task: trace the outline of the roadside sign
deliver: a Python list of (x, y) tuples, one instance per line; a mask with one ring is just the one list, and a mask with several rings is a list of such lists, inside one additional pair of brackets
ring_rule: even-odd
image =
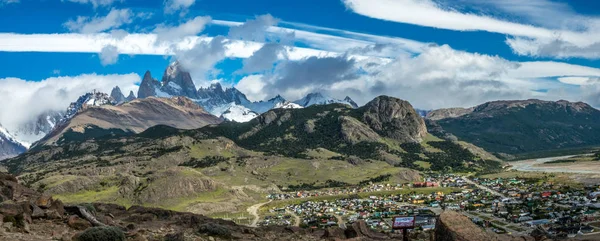
[(405, 216), (403, 217), (395, 217), (393, 218), (393, 222), (392, 229), (410, 229), (414, 228), (415, 224), (415, 216)]

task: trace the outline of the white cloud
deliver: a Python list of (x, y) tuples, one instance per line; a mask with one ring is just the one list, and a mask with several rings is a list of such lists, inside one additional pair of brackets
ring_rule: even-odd
[(346, 7), (359, 14), (374, 18), (391, 21), (413, 24), (423, 26), (462, 31), (471, 31), (480, 30), (492, 32), (519, 36), (540, 37), (545, 37), (552, 36), (554, 32), (545, 29), (523, 24), (516, 23), (500, 20), (485, 16), (473, 14), (469, 14), (441, 8), (442, 7), (430, 0), (424, 0), (420, 1), (414, 0), (343, 0)]
[(195, 3), (195, 0), (166, 0), (165, 3), (165, 7), (164, 9), (165, 13), (173, 13), (177, 11), (185, 11)]
[(172, 26), (158, 25), (153, 32), (157, 34), (157, 38), (158, 42), (171, 41), (179, 41), (186, 37), (195, 36), (202, 32), (205, 28), (207, 24), (211, 22), (211, 18), (207, 16), (198, 16), (179, 25), (171, 27)]
[(569, 77), (559, 77), (558, 80), (563, 83), (567, 84), (576, 85), (583, 85), (592, 84), (590, 83), (590, 79), (589, 77), (571, 76)]
[(530, 62), (520, 62), (520, 68), (511, 70), (507, 74), (508, 76), (514, 78), (540, 78), (560, 76), (600, 76), (600, 69), (584, 66), (565, 63), (549, 61), (534, 61)]
[(262, 89), (267, 85), (263, 80), (263, 75), (249, 75), (241, 79), (235, 86), (239, 90), (247, 96), (249, 100), (254, 101), (258, 101), (263, 100), (268, 97), (267, 93)]
[(183, 68), (190, 72), (192, 78), (197, 86), (205, 86), (213, 79), (214, 75), (218, 74), (218, 70), (214, 68), (216, 64), (220, 62), (226, 58), (226, 49), (227, 41), (223, 36), (213, 38), (209, 41), (198, 41), (191, 49), (175, 50), (175, 58)]
[(254, 73), (271, 70), (274, 66), (280, 60), (288, 59), (287, 52), (286, 48), (282, 45), (278, 43), (268, 43), (263, 45), (260, 49), (255, 52), (248, 58), (243, 60), (243, 66), (240, 72), (245, 73)]
[(85, 93), (95, 89), (101, 91), (109, 93), (114, 86), (118, 85), (125, 93), (138, 88), (135, 84), (141, 82), (141, 77), (134, 73), (122, 75), (108, 75), (86, 74), (75, 76), (52, 77), (41, 81), (31, 81), (15, 78), (0, 78), (0, 102), (11, 104), (0, 105), (0, 123), (8, 129), (16, 129), (23, 123), (30, 121), (45, 111), (52, 110), (66, 110), (69, 104)]
[(510, 71), (520, 68), (520, 64), (508, 61), (499, 57), (456, 51), (447, 46), (448, 45), (428, 47), (423, 53), (414, 57), (402, 56), (389, 63), (372, 68), (366, 74), (359, 78), (335, 83), (331, 85), (330, 91), (352, 96), (357, 102), (363, 103), (381, 94), (395, 96), (410, 101), (412, 105), (421, 108), (433, 108), (463, 106), (471, 106), (491, 100), (504, 99), (519, 99), (530, 96), (531, 89), (536, 85), (529, 80), (511, 78), (506, 75)]
[(52, 74), (56, 75), (60, 75), (61, 71), (60, 69), (54, 69), (52, 72)]
[[(461, 12), (454, 10), (449, 6), (444, 6), (429, 0), (343, 0), (344, 4), (355, 13), (370, 17), (384, 20), (458, 31), (486, 31), (495, 33), (506, 34), (513, 36), (507, 40), (508, 45), (518, 54), (534, 56), (548, 56), (561, 58), (570, 57), (578, 57), (595, 59), (600, 57), (598, 50), (598, 40), (600, 36), (600, 19), (579, 16), (575, 15), (576, 20), (564, 24), (563, 28), (552, 29), (504, 20), (488, 16)], [(550, 2), (542, 0), (534, 0), (539, 5), (527, 5), (526, 1), (517, 2), (512, 0), (508, 3), (503, 4), (499, 3), (495, 5), (517, 14), (523, 15), (532, 9), (543, 9), (547, 6), (551, 6)], [(550, 17), (559, 18), (566, 15), (559, 12), (560, 7), (553, 6), (552, 13), (560, 13), (542, 17), (526, 15), (539, 23)], [(586, 51), (596, 51), (593, 53), (584, 54)], [(555, 44), (557, 40), (561, 41), (559, 45)]]
[(251, 19), (240, 25), (234, 25), (230, 27), (229, 33), (229, 37), (233, 39), (252, 41), (263, 42), (267, 41), (266, 31), (270, 27), (276, 25), (280, 20), (275, 18), (271, 15), (267, 14), (265, 15), (258, 16), (254, 19)]
[[(537, 98), (551, 100), (566, 99), (574, 101), (589, 100), (594, 92), (572, 87), (552, 79), (557, 76), (600, 76), (600, 69), (555, 62), (512, 62), (500, 57), (454, 50), (447, 45), (426, 47), (420, 55), (401, 55), (392, 60), (377, 58), (355, 58), (342, 56), (323, 58), (306, 58), (278, 65), (272, 73), (252, 76), (244, 79), (237, 87), (248, 93), (254, 98), (261, 99), (278, 94), (288, 99), (297, 99), (311, 92), (319, 91), (338, 98), (348, 95), (361, 105), (379, 95), (389, 95), (408, 100), (416, 107), (428, 109), (459, 106), (466, 107), (477, 105), (487, 101), (498, 100)], [(548, 90), (547, 94), (536, 90)]]
[[(86, 53), (99, 53), (105, 45), (115, 45), (120, 54), (133, 55), (137, 54), (152, 55), (175, 55), (173, 44), (178, 51), (190, 50), (199, 42), (209, 42), (214, 38), (201, 36), (187, 37), (180, 41), (161, 43), (157, 43), (155, 34), (129, 34), (121, 39), (117, 39), (110, 34), (105, 33), (93, 34), (26, 34), (0, 33), (0, 51), (15, 52), (63, 52)], [(521, 67), (508, 73), (509, 77), (516, 78), (534, 78), (560, 76), (600, 76), (600, 69), (584, 66), (551, 61), (537, 61), (533, 62), (521, 62)], [(225, 42), (225, 57), (248, 58), (264, 45), (260, 43), (243, 41), (229, 41)], [(339, 56), (339, 53), (298, 47), (286, 47), (287, 55), (290, 60), (300, 60), (312, 56)], [(381, 62), (390, 62), (388, 58), (376, 58)], [(361, 58), (368, 58), (365, 56), (357, 56)]]
[(106, 45), (106, 46), (102, 48), (99, 54), (99, 57), (103, 66), (110, 65), (117, 63), (119, 55), (118, 49), (116, 46), (112, 45)]
[[(335, 52), (344, 52), (351, 48), (363, 48), (370, 45), (377, 44), (389, 44), (394, 45), (394, 51), (390, 53), (385, 53), (377, 56), (384, 57), (394, 57), (399, 54), (404, 53), (418, 53), (430, 44), (402, 38), (381, 36), (359, 33), (336, 29), (319, 27), (310, 25), (294, 23), (285, 23), (296, 28), (288, 28), (273, 26), (268, 27), (264, 31), (276, 38), (284, 40), (291, 37), (289, 33), (293, 33), (293, 39), (298, 42), (302, 42), (311, 48)], [(212, 23), (216, 25), (235, 27), (242, 26), (244, 22), (238, 22), (218, 20), (213, 20)]]
[(73, 32), (88, 33), (96, 33), (118, 28), (124, 25), (128, 24), (132, 22), (133, 15), (130, 9), (113, 9), (105, 16), (98, 16), (91, 18), (89, 17), (79, 16), (74, 20), (69, 20), (63, 25)]
[(563, 40), (559, 37), (552, 39), (533, 39), (518, 37), (514, 38), (509, 38), (505, 41), (513, 50), (514, 53), (525, 56), (542, 57), (553, 57), (561, 59), (571, 58), (574, 57), (590, 59), (596, 59), (600, 58), (600, 42), (595, 43), (583, 46), (579, 46)]
[(19, 0), (0, 0), (0, 8), (3, 5), (9, 4), (18, 3), (21, 1)]
[[(85, 4), (92, 4), (94, 8), (100, 7), (104, 7), (111, 6), (111, 5), (120, 0), (66, 0), (67, 1), (76, 3)], [(64, 0), (62, 0), (62, 1), (66, 1)]]

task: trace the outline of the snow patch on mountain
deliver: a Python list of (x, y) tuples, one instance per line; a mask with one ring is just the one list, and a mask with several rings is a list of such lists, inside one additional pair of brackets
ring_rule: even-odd
[(59, 124), (64, 123), (68, 121), (80, 111), (85, 108), (90, 107), (106, 105), (116, 105), (115, 100), (107, 94), (101, 92), (93, 91), (79, 97), (77, 101), (71, 103), (62, 119)]
[(280, 102), (282, 103), (278, 103), (272, 108), (276, 109), (280, 109), (278, 108), (285, 109), (300, 109), (305, 107), (299, 105), (295, 103), (289, 102)]
[(350, 105), (352, 108), (356, 108), (359, 106), (349, 97), (347, 97), (343, 100), (341, 100), (329, 97), (317, 92), (318, 93), (311, 93), (309, 94), (305, 97), (299, 100), (294, 101), (293, 103), (295, 103), (301, 106), (306, 107), (314, 105), (324, 105), (338, 103)]
[(46, 135), (51, 132), (56, 125), (62, 120), (65, 113), (64, 111), (46, 111), (40, 115), (36, 118), (28, 122), (21, 125), (15, 130), (9, 130), (9, 132), (13, 134), (14, 138), (18, 140), (21, 144), (28, 148), (35, 142), (41, 139)]
[(16, 156), (26, 151), (28, 149), (23, 145), (2, 126), (0, 124), (0, 160)]
[(9, 141), (15, 143), (20, 143), (14, 136), (9, 133), (7, 129), (0, 125), (0, 142)]
[(253, 119), (259, 115), (255, 112), (243, 106), (232, 103), (234, 102), (230, 103), (228, 108), (221, 114), (221, 117), (225, 119), (230, 121), (241, 122), (247, 122)]

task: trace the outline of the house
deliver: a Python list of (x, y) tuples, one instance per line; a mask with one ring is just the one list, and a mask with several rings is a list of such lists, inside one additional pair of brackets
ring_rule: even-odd
[(545, 225), (550, 223), (550, 220), (546, 219), (539, 219), (541, 220), (536, 220), (526, 221), (525, 224), (526, 225), (530, 227), (540, 226), (541, 225)]

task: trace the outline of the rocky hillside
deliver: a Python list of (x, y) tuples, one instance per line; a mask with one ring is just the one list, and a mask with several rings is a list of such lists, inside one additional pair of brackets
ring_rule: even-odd
[[(154, 98), (137, 99), (119, 106), (105, 106), (91, 108), (74, 117), (72, 125), (82, 116), (87, 120), (95, 120), (96, 128), (102, 127), (103, 132), (93, 128), (86, 129), (85, 135), (72, 131), (68, 132), (54, 145), (41, 146), (2, 163), (11, 173), (17, 174), (27, 185), (62, 198), (67, 203), (98, 201), (129, 205), (142, 205), (207, 214), (213, 213), (240, 212), (249, 204), (263, 202), (265, 194), (298, 187), (315, 188), (353, 186), (371, 182), (398, 183), (422, 180), (418, 170), (451, 171), (474, 171), (499, 168), (499, 164), (469, 150), (459, 143), (441, 140), (427, 134), (424, 123), (408, 102), (382, 95), (357, 110), (344, 104), (316, 105), (300, 109), (276, 109), (269, 111), (246, 123), (227, 122), (190, 130), (183, 130), (163, 125), (154, 126), (138, 134), (113, 132), (107, 136), (106, 130), (113, 131), (123, 127), (111, 123), (135, 125), (131, 118), (115, 121), (100, 118), (92, 113), (104, 116), (122, 116), (122, 108), (131, 108), (130, 115), (150, 101), (189, 100), (183, 97), (174, 99)], [(102, 138), (82, 138), (95, 133), (105, 134)], [(177, 117), (176, 113), (168, 113), (160, 116)], [(153, 109), (160, 106), (152, 102)]]
[(45, 145), (54, 144), (71, 139), (80, 140), (83, 138), (92, 138), (107, 135), (134, 133), (139, 133), (150, 127), (157, 125), (165, 125), (185, 129), (190, 129), (199, 128), (211, 124), (216, 124), (222, 121), (206, 112), (194, 102), (185, 97), (163, 98), (150, 97), (152, 98), (136, 99), (118, 106), (110, 105), (104, 105), (98, 106), (83, 104), (73, 113), (73, 117), (69, 119), (54, 130), (36, 145)]
[(120, 205), (100, 203), (91, 203), (71, 205), (66, 205), (58, 198), (40, 193), (21, 185), (15, 177), (4, 173), (0, 173), (0, 231), (0, 240), (50, 240), (83, 241), (99, 240), (108, 241), (135, 240), (286, 240), (319, 240), (328, 239), (342, 240), (359, 238), (361, 240), (396, 240), (398, 236), (381, 234), (370, 231), (368, 227), (364, 221), (356, 222), (345, 230), (338, 228), (330, 228), (326, 230), (314, 230), (291, 227), (273, 227), (255, 228), (237, 225), (234, 222), (209, 218), (203, 215), (137, 206), (126, 208)]
[(471, 108), (450, 108), (434, 110), (429, 112), (424, 117), (430, 120), (439, 120), (449, 118), (454, 118), (466, 115), (472, 113), (475, 108)]
[(241, 124), (229, 123), (213, 127), (204, 128), (196, 131), (211, 136), (224, 136), (234, 141), (239, 145), (248, 149), (285, 155), (295, 157), (303, 157), (303, 153), (309, 149), (324, 148), (335, 152), (367, 158), (375, 158), (388, 139), (400, 144), (405, 143), (419, 143), (427, 134), (425, 124), (408, 102), (387, 96), (380, 96), (362, 107), (357, 109), (345, 104), (317, 105), (302, 109), (274, 109), (263, 114), (249, 122)]
[(428, 125), (431, 132), (440, 137), (455, 136), (459, 139), (472, 143), (490, 152), (513, 154), (600, 145), (600, 111), (582, 102), (527, 100), (521, 101), (498, 101), (490, 102), (468, 109), (461, 109), (434, 111), (427, 116), (433, 121)]

